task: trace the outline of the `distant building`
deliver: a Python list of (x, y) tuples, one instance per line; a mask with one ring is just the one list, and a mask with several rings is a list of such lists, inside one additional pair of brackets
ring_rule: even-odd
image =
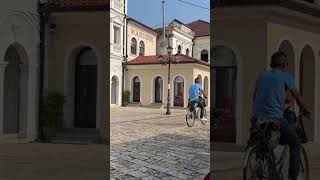
[(202, 20), (197, 20), (186, 25), (195, 33), (195, 35), (193, 41), (193, 47), (192, 54), (193, 58), (194, 58), (210, 63), (209, 61), (210, 53), (210, 23), (207, 22)]
[[(128, 20), (128, 29), (130, 33), (144, 37), (151, 40), (145, 47), (145, 53), (138, 53), (136, 48), (138, 42), (135, 37), (128, 35), (129, 40), (132, 41), (128, 46), (129, 58), (126, 74), (126, 85), (125, 89), (131, 91), (131, 102), (145, 106), (159, 106), (167, 104), (168, 74), (168, 67), (161, 64), (167, 60), (167, 45), (171, 46), (173, 50), (171, 57), (177, 59), (177, 64), (172, 64), (171, 66), (170, 85), (171, 83), (170, 92), (170, 106), (182, 107), (186, 107), (188, 102), (188, 92), (191, 85), (196, 77), (200, 78), (206, 92), (209, 92), (210, 86), (210, 82), (209, 78), (210, 74), (209, 61), (207, 56), (204, 61), (193, 57), (194, 41), (197, 43), (196, 49), (198, 54), (199, 49), (208, 49), (210, 36), (208, 36), (210, 31), (209, 23), (207, 23), (205, 31), (202, 36), (195, 37), (195, 32), (190, 28), (178, 20), (172, 21), (166, 29), (166, 34), (165, 45), (163, 45), (163, 36), (162, 29), (153, 30), (149, 27), (135, 20)], [(130, 24), (135, 24), (136, 29), (132, 29), (132, 32), (130, 32)], [(197, 29), (198, 23), (194, 22), (192, 28)], [(203, 40), (197, 39), (205, 37)]]
[(123, 70), (122, 65), (125, 60), (125, 55), (126, 51), (125, 47), (126, 41), (126, 31), (127, 25), (126, 27), (127, 11), (127, 0), (111, 0), (110, 13), (110, 98), (110, 102), (112, 106), (122, 106), (122, 89), (123, 81), (122, 83), (123, 75)]

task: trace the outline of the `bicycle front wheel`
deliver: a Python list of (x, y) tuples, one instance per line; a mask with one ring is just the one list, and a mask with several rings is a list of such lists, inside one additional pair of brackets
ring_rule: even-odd
[(300, 170), (299, 175), (297, 179), (298, 180), (309, 180), (309, 167), (307, 153), (304, 147), (302, 146), (301, 145), (300, 152)]
[(194, 111), (190, 111), (190, 109), (188, 109), (186, 115), (186, 122), (189, 127), (192, 127), (193, 126), (195, 122), (195, 117), (196, 119)]
[(274, 179), (275, 175), (274, 174), (273, 164), (271, 159), (272, 159), (269, 155), (262, 152), (259, 152), (259, 147), (255, 146), (250, 148), (249, 149), (246, 154), (244, 163), (243, 176), (243, 180), (270, 180)]
[[(300, 146), (300, 169), (299, 174), (297, 178), (297, 180), (309, 180), (309, 167), (307, 154), (305, 148), (302, 146)], [(284, 180), (289, 179), (289, 166), (290, 160), (289, 156), (289, 152), (288, 150), (288, 155), (286, 157), (284, 167), (282, 170), (282, 176), (281, 180), (283, 179)]]

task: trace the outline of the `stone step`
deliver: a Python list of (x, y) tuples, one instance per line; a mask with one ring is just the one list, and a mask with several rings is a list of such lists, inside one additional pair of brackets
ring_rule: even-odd
[(60, 133), (76, 133), (91, 134), (99, 134), (99, 129), (91, 128), (64, 128), (60, 129), (56, 129), (58, 130), (55, 132)]
[(99, 137), (99, 136), (98, 132), (97, 134), (93, 134), (77, 133), (57, 133), (55, 137), (58, 138), (66, 138), (64, 137), (69, 138), (95, 138)]
[(66, 139), (56, 138), (52, 138), (51, 141), (51, 143), (58, 144), (84, 144), (82, 145), (94, 144), (95, 142), (88, 140), (71, 139)]
[(126, 106), (129, 107), (142, 107), (142, 104), (140, 103), (130, 103)]
[(51, 143), (73, 144), (87, 144), (98, 143), (99, 137), (99, 129), (95, 129), (79, 128), (68, 128), (64, 129), (58, 129), (54, 137), (51, 138)]

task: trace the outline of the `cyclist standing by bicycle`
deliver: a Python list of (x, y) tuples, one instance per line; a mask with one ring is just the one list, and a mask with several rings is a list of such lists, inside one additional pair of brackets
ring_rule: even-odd
[(296, 101), (302, 111), (303, 114), (308, 115), (310, 114), (305, 105), (303, 101), (301, 96), (295, 87), (294, 81), (290, 74), (286, 71), (288, 67), (288, 62), (285, 54), (279, 51), (273, 54), (271, 60), (271, 70), (265, 72), (260, 75), (257, 80), (254, 95), (253, 124), (258, 120), (270, 119), (280, 125), (280, 130), (281, 138), (284, 142), (282, 143), (288, 144), (290, 148), (290, 156), (289, 179), (296, 180), (299, 174), (300, 168), (300, 141), (294, 126), (288, 123), (287, 119), (284, 119), (285, 101), (288, 93), (290, 93)]
[(205, 97), (203, 98), (207, 98), (200, 83), (200, 79), (198, 78), (196, 78), (194, 84), (192, 84), (189, 90), (189, 106), (195, 104), (193, 103), (197, 103), (201, 110), (200, 113), (200, 119), (206, 121), (204, 120), (208, 120), (207, 119), (203, 117), (204, 111), (204, 102), (203, 104), (201, 97), (200, 99), (201, 94)]

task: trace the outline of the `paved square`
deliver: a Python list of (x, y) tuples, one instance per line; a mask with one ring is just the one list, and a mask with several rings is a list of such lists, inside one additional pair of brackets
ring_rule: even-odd
[(196, 122), (194, 127), (190, 128), (186, 125), (185, 118), (185, 109), (172, 109), (172, 116), (165, 116), (165, 109), (156, 109), (136, 107), (117, 107), (112, 109), (111, 128), (111, 179), (197, 179), (195, 180), (203, 179), (209, 171), (210, 164), (209, 141), (209, 121), (204, 127), (200, 122)]

